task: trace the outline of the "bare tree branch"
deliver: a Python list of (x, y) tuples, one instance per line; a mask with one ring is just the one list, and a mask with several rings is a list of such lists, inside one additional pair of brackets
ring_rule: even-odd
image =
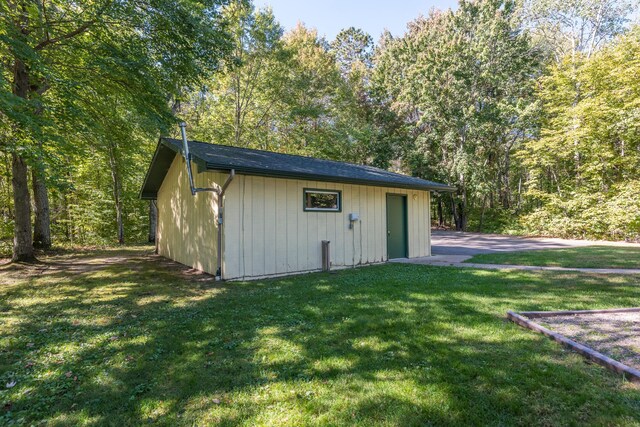
[(98, 22), (100, 17), (108, 8), (113, 2), (111, 0), (106, 2), (96, 13), (94, 19), (85, 22), (75, 29), (58, 37), (50, 38), (47, 30), (46, 34), (46, 38), (41, 42), (35, 46), (34, 50), (38, 51), (43, 49), (51, 45), (61, 42), (65, 40), (71, 39), (88, 31), (94, 24)]

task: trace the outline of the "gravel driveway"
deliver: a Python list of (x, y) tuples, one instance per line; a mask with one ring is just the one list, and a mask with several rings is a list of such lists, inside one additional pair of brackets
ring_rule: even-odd
[(500, 235), (444, 231), (432, 231), (432, 255), (465, 255), (470, 256), (485, 253), (547, 249), (557, 249), (598, 245), (625, 246), (633, 246), (637, 247), (640, 245), (630, 243), (581, 240), (569, 240), (554, 238), (530, 238)]

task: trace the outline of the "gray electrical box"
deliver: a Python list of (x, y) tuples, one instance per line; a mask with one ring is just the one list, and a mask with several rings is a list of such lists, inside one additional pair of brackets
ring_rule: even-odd
[(349, 220), (353, 222), (359, 220), (359, 214), (357, 213), (350, 213), (349, 216)]

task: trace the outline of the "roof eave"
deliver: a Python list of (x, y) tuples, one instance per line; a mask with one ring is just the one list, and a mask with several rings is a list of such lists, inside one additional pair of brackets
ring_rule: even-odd
[[(266, 170), (262, 168), (238, 167), (232, 167), (227, 164), (219, 164), (211, 162), (207, 162), (200, 157), (191, 153), (191, 158), (198, 168), (198, 172), (203, 172), (206, 170), (211, 170), (228, 172), (233, 169), (240, 174), (288, 179), (299, 179), (315, 181), (320, 181), (392, 188), (399, 188), (424, 191), (445, 192), (453, 192), (457, 191), (456, 187), (436, 183), (422, 184), (401, 183), (389, 181), (382, 181), (354, 178), (348, 178), (336, 176), (321, 176), (314, 174), (301, 172), (299, 173), (274, 170)], [(148, 191), (147, 188), (152, 170), (158, 158), (161, 147), (166, 147), (176, 154), (182, 154), (181, 148), (173, 144), (166, 138), (160, 137), (151, 163), (147, 171), (139, 196), (142, 200), (153, 200), (157, 198), (157, 191)]]
[(450, 193), (457, 192), (457, 188), (458, 187), (445, 185), (444, 184), (441, 186), (435, 187), (431, 190), (433, 191), (440, 192), (445, 192)]
[(157, 144), (155, 149), (154, 154), (145, 174), (145, 177), (139, 193), (139, 198), (145, 200), (151, 200), (156, 198), (149, 197), (149, 193), (144, 191), (144, 190), (147, 185), (151, 171), (155, 163), (161, 144), (164, 144), (162, 139), (164, 138), (160, 137)]
[(266, 170), (259, 168), (255, 168), (239, 167), (231, 168), (227, 165), (224, 165), (208, 162), (206, 164), (206, 170), (222, 171), (227, 172), (232, 169), (239, 174), (287, 179), (298, 179), (339, 183), (343, 183), (394, 188), (398, 188), (428, 191), (455, 192), (456, 188), (451, 186), (441, 185), (404, 184), (388, 181), (377, 181), (353, 178), (349, 178), (330, 176), (319, 176), (314, 174), (285, 172), (274, 170)]

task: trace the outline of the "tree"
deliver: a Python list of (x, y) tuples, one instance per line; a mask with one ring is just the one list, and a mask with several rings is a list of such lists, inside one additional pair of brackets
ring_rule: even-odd
[[(640, 201), (637, 196), (640, 186), (640, 142), (637, 126), (640, 102), (640, 85), (636, 77), (640, 71), (637, 58), (640, 53), (640, 28), (636, 27), (589, 57), (585, 54), (574, 56), (569, 53), (561, 63), (552, 65), (545, 76), (539, 80), (538, 96), (542, 103), (542, 119), (540, 137), (527, 141), (518, 155), (529, 172), (526, 193), (530, 207), (523, 220), (530, 232), (554, 235), (618, 239), (623, 238), (637, 238), (640, 234)], [(574, 148), (577, 140), (580, 151), (580, 163), (574, 162)], [(583, 94), (577, 101), (574, 95), (577, 82)]]
[(329, 51), (329, 46), (326, 40), (318, 36), (317, 30), (308, 28), (300, 23), (285, 35), (283, 41), (289, 57), (285, 79), (287, 90), (283, 92), (281, 98), (284, 108), (279, 118), (280, 127), (279, 136), (283, 146), (287, 147), (293, 152), (326, 158), (351, 160), (351, 152), (348, 141), (336, 132), (335, 110), (342, 88), (342, 82), (334, 56)]
[[(564, 74), (573, 81), (572, 96), (572, 111), (582, 101), (583, 91), (578, 75), (582, 60), (588, 59), (602, 46), (624, 31), (630, 15), (640, 4), (637, 0), (571, 0), (567, 1), (551, 0), (543, 1), (526, 1), (523, 8), (525, 18), (538, 42), (561, 67), (568, 66), (569, 73)], [(578, 183), (582, 179), (580, 173), (583, 154), (579, 138), (573, 138), (572, 145), (573, 169), (579, 172), (574, 176)], [(580, 121), (578, 115), (571, 118), (572, 133), (579, 133)]]
[(471, 206), (476, 202), (483, 207), (497, 200), (507, 209), (512, 203), (511, 187), (512, 152), (529, 131), (533, 109), (531, 78), (537, 72), (538, 54), (531, 47), (527, 33), (520, 30), (514, 1), (483, 0), (475, 2), (461, 1), (457, 11), (432, 11), (428, 17), (418, 19), (409, 24), (409, 32), (400, 39), (386, 39), (384, 49), (376, 59), (376, 81), (388, 92), (394, 110), (413, 125), (413, 143), (404, 158), (414, 173), (427, 177), (439, 179), (458, 187), (458, 195), (449, 199), (450, 212), (458, 229), (466, 229)]
[(584, 54), (587, 58), (615, 37), (624, 31), (631, 15), (637, 8), (640, 3), (636, 0), (526, 0), (523, 4), (524, 19), (538, 41), (555, 60), (558, 64), (569, 56), (573, 57), (578, 53)]
[(352, 27), (340, 31), (337, 35), (335, 40), (331, 44), (331, 51), (335, 56), (337, 62), (343, 77), (348, 77), (353, 71), (365, 69), (370, 71), (373, 65), (372, 61), (374, 49), (374, 45), (372, 37), (360, 29)]
[(239, 146), (262, 148), (267, 148), (269, 143), (268, 137), (270, 121), (274, 111), (275, 101), (283, 87), (280, 67), (284, 64), (281, 38), (283, 33), (282, 27), (276, 21), (270, 9), (256, 11), (249, 1), (235, 0), (223, 8), (222, 15), (232, 38), (233, 47), (230, 56), (222, 61), (219, 72), (200, 87), (190, 93), (187, 97), (181, 113), (192, 126), (191, 132), (193, 136), (204, 140)]
[(144, 0), (119, 1), (101, 0), (79, 3), (66, 1), (40, 2), (17, 0), (1, 3), (0, 11), (4, 33), (0, 40), (3, 63), (0, 102), (3, 116), (12, 128), (11, 138), (2, 149), (11, 153), (15, 225), (13, 260), (18, 261), (34, 261), (30, 220), (31, 215), (27, 167), (30, 162), (36, 167), (36, 187), (40, 190), (39, 182), (44, 178), (44, 167), (37, 161), (43, 158), (43, 146), (62, 141), (64, 123), (75, 123), (79, 126), (92, 122), (82, 95), (92, 92), (84, 89), (102, 85), (111, 89), (108, 96), (125, 98), (137, 114), (155, 118), (159, 124), (171, 120), (166, 105), (167, 96), (176, 89), (197, 79), (204, 68), (212, 69), (225, 48), (225, 37), (217, 22), (219, 1), (155, 1), (153, 7)]

